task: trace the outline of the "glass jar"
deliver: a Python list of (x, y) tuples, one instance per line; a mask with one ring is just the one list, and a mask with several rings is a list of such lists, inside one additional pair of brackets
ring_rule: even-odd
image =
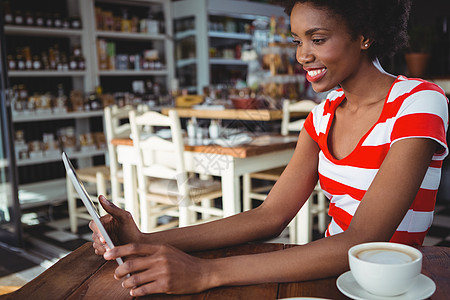
[(34, 17), (31, 11), (27, 11), (25, 14), (25, 25), (30, 26), (34, 26), (35, 24), (35, 22)]
[(23, 13), (19, 10), (18, 9), (15, 13), (14, 18), (14, 24), (17, 25), (24, 25), (24, 17)]
[(38, 55), (34, 55), (33, 58), (33, 70), (41, 70), (42, 68), (42, 63)]
[(43, 27), (45, 24), (44, 18), (41, 12), (36, 12), (35, 17), (35, 25), (41, 27)]
[(8, 55), (7, 58), (8, 71), (9, 70), (16, 70), (17, 68), (17, 66), (16, 61), (12, 55)]

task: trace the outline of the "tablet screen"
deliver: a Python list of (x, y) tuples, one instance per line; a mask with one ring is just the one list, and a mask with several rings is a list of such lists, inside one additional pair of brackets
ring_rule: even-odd
[[(100, 216), (98, 211), (91, 199), (83, 184), (79, 179), (72, 164), (69, 159), (66, 153), (62, 152), (62, 157), (66, 170), (68, 176), (73, 184), (75, 189), (81, 198), (82, 201), (105, 240), (107, 244), (110, 249), (114, 248), (114, 245), (106, 230), (100, 220)], [(120, 258), (119, 258), (115, 260), (121, 265), (124, 261)]]

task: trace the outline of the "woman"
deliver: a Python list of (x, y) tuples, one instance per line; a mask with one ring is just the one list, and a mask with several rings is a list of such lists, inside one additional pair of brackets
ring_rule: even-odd
[[(402, 0), (324, 0), (283, 1), (290, 16), (292, 33), (297, 47), (296, 57), (307, 73), (307, 78), (316, 92), (325, 92), (339, 85), (341, 89), (331, 92), (326, 101), (315, 108), (305, 121), (305, 130), (301, 131), (293, 158), (263, 204), (255, 209), (211, 223), (150, 234), (141, 233), (128, 213), (116, 207), (104, 198), (100, 198), (101, 203), (109, 214), (102, 220), (122, 245), (107, 251), (95, 225), (91, 222), (95, 251), (109, 260), (125, 256), (126, 263), (116, 268), (115, 275), (134, 296), (156, 293), (192, 293), (222, 285), (240, 285), (267, 282), (300, 281), (339, 275), (348, 269), (347, 250), (355, 244), (373, 241), (390, 241), (420, 245), (431, 223), (442, 161), (448, 152), (445, 137), (448, 124), (448, 101), (439, 87), (421, 80), (391, 75), (383, 71), (377, 59), (398, 49), (406, 43), (406, 22), (409, 12), (410, 2)], [(280, 234), (311, 194), (319, 177), (324, 194), (331, 200), (329, 213), (333, 218), (324, 238), (295, 248), (269, 253), (206, 260), (189, 256), (184, 251), (202, 250), (223, 247), (273, 237)]]

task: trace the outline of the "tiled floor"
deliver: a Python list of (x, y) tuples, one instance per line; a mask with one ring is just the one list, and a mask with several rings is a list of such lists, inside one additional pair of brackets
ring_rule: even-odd
[[(25, 227), (24, 231), (28, 246), (27, 251), (19, 250), (14, 251), (0, 247), (0, 286), (4, 285), (9, 286), (20, 286), (31, 280), (53, 264), (60, 258), (66, 255), (86, 242), (91, 240), (91, 233), (87, 225), (87, 221), (79, 220), (79, 231), (76, 235), (71, 233), (69, 227), (69, 221), (66, 215), (59, 219), (48, 222), (43, 224)], [(424, 242), (424, 246), (443, 246), (450, 247), (450, 204), (436, 206), (433, 224)], [(287, 228), (280, 236), (267, 242), (284, 243), (289, 243), (289, 234)], [(314, 238), (319, 238), (323, 235), (316, 231), (313, 233)]]

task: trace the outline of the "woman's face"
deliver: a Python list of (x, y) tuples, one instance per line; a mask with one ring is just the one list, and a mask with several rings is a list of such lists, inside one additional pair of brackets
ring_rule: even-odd
[(319, 9), (308, 3), (299, 3), (294, 6), (291, 15), (291, 29), (294, 41), (297, 45), (296, 57), (299, 62), (307, 73), (306, 77), (316, 92), (325, 92), (351, 79), (356, 78), (361, 67), (362, 52), (363, 36), (352, 39), (347, 27), (341, 19), (332, 15), (323, 9)]

